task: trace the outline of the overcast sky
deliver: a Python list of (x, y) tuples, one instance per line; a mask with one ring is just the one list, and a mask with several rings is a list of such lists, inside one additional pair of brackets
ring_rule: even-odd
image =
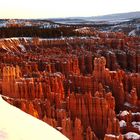
[(95, 16), (109, 14), (115, 13), (119, 13), (135, 11), (140, 11), (140, 0), (0, 0), (0, 18), (46, 18), (63, 17), (67, 17), (82, 16), (80, 17), (87, 16)]

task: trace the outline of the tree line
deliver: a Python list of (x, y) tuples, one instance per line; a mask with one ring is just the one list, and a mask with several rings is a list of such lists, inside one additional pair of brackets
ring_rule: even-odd
[(76, 36), (80, 36), (80, 34), (75, 32), (74, 29), (74, 27), (66, 27), (50, 28), (45, 28), (35, 27), (31, 26), (33, 27), (4, 27), (0, 28), (0, 38), (4, 38), (17, 37), (34, 37), (49, 38), (58, 38), (63, 36), (65, 37)]

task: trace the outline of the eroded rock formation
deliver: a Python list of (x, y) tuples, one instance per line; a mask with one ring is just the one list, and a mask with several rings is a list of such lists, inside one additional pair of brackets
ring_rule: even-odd
[[(42, 120), (59, 130), (71, 140), (96, 140), (100, 139), (109, 140), (118, 140), (129, 139), (128, 136), (133, 133), (139, 137), (140, 133), (140, 65), (140, 38), (136, 37), (128, 37), (122, 33), (104, 32), (100, 32), (96, 30), (91, 30), (88, 28), (81, 28), (75, 32), (79, 32), (92, 35), (92, 37), (82, 37), (64, 38), (56, 39), (22, 38), (0, 39), (0, 92), (5, 100), (15, 106), (32, 115), (37, 118)], [(130, 139), (133, 139), (131, 135)]]

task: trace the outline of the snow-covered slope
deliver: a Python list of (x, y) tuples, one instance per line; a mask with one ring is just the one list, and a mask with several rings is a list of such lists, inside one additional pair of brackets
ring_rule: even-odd
[(0, 97), (0, 140), (68, 140), (67, 138), (58, 131), (53, 128), (47, 124), (27, 114), (23, 112), (19, 109), (9, 104), (5, 101), (3, 100), (1, 96)]
[(116, 20), (114, 21), (118, 20), (116, 21), (121, 20), (119, 21), (124, 20), (132, 19), (139, 18), (140, 18), (140, 11), (136, 11), (138, 12), (132, 12), (124, 13), (120, 13), (105, 15), (101, 16), (89, 17), (89, 19), (98, 20), (103, 21), (107, 21)]
[(53, 20), (52, 21), (57, 23), (70, 24), (112, 24), (120, 23), (124, 22), (132, 20), (130, 19), (135, 19), (140, 18), (140, 11), (136, 11), (138, 12), (121, 13), (113, 14), (99, 16), (85, 17), (78, 17), (62, 18), (53, 18), (49, 20)]
[(60, 25), (51, 21), (44, 19), (33, 19), (35, 20), (31, 19), (0, 19), (0, 28), (5, 27), (29, 27), (34, 26), (32, 27), (47, 28), (55, 28), (60, 27)]

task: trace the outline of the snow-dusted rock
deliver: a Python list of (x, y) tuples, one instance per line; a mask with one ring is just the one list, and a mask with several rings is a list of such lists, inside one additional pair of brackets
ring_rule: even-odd
[(129, 112), (127, 111), (123, 111), (119, 114), (122, 116), (125, 116), (129, 114)]
[(120, 126), (121, 127), (126, 127), (126, 122), (123, 120), (122, 120), (119, 122)]
[(129, 132), (124, 135), (126, 138), (126, 139), (130, 140), (128, 139), (135, 140), (140, 140), (140, 135), (136, 134), (138, 133), (131, 132)]

